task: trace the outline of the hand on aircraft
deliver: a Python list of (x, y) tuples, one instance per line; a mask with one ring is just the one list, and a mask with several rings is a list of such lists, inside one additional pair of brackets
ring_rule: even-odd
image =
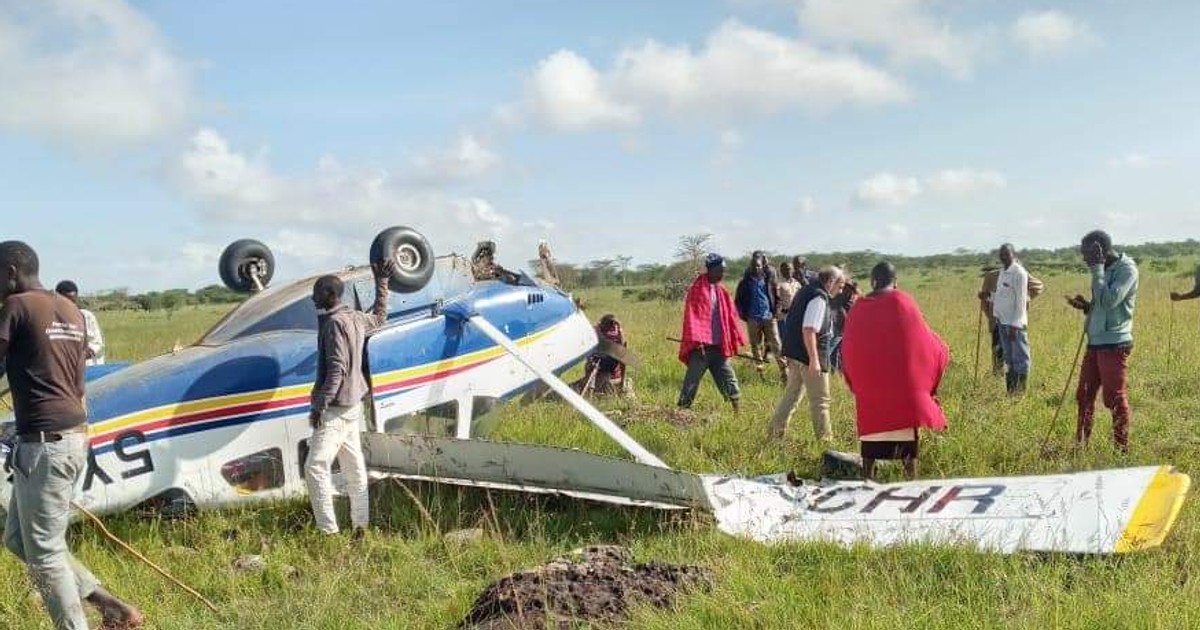
[(396, 263), (393, 258), (388, 258), (372, 264), (371, 267), (377, 281), (378, 280), (385, 281), (392, 276), (395, 271)]

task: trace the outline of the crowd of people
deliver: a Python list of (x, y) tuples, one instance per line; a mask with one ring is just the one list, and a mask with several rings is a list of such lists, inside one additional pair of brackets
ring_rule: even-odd
[[(716, 253), (705, 258), (705, 270), (692, 284), (685, 302), (679, 358), (687, 367), (678, 401), (679, 408), (691, 407), (704, 371), (710, 372), (723, 398), (739, 409), (740, 387), (730, 362), (748, 342), (756, 369), (762, 375), (773, 360), (785, 386), (766, 428), (770, 439), (782, 439), (796, 408), (807, 395), (814, 440), (829, 444), (834, 439), (830, 418), (831, 374), (841, 373), (855, 400), (857, 430), (865, 475), (873, 478), (876, 459), (900, 459), (908, 478), (917, 476), (918, 429), (943, 430), (947, 422), (938, 400), (938, 389), (949, 362), (949, 348), (927, 324), (913, 297), (897, 287), (897, 271), (891, 263), (881, 262), (870, 271), (870, 292), (862, 295), (846, 270), (832, 265), (812, 272), (802, 257), (780, 263), (777, 272), (764, 252), (754, 251), (732, 299), (722, 283), (727, 261)], [(1131, 258), (1114, 250), (1110, 235), (1097, 229), (1081, 238), (1080, 253), (1091, 277), (1090, 296), (1069, 296), (1066, 303), (1083, 313), (1086, 345), (1076, 388), (1077, 420), (1075, 443), (1080, 448), (1090, 440), (1097, 397), (1112, 413), (1113, 442), (1122, 452), (1129, 449), (1130, 410), (1126, 374), (1133, 345), (1133, 319), (1138, 289), (1138, 268)], [(978, 299), (992, 339), (993, 373), (1004, 375), (1006, 392), (1015, 396), (1024, 393), (1034, 363), (1029, 338), (1029, 303), (1044, 292), (1045, 285), (1023, 266), (1013, 245), (1007, 242), (998, 248), (998, 266), (985, 268)], [(1196, 270), (1196, 287), (1188, 293), (1170, 293), (1172, 301), (1200, 298), (1200, 269)]]

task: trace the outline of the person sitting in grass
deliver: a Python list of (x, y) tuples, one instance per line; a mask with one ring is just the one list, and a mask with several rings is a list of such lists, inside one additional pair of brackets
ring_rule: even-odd
[(626, 372), (626, 365), (619, 359), (622, 349), (629, 348), (621, 324), (614, 314), (606, 314), (600, 319), (595, 328), (600, 344), (587, 360), (584, 378), (574, 384), (576, 389), (586, 394), (592, 392), (601, 395), (617, 395), (627, 397), (633, 397), (632, 381)]
[(871, 271), (872, 292), (858, 300), (848, 316), (842, 348), (844, 377), (855, 398), (857, 427), (865, 478), (874, 479), (876, 461), (880, 459), (901, 459), (907, 479), (915, 479), (918, 473), (919, 429), (945, 430), (946, 419), (937, 398), (938, 387), (949, 362), (949, 348), (928, 325), (914, 299), (896, 287), (896, 269), (890, 262), (880, 262)]
[(691, 407), (704, 372), (708, 371), (725, 399), (731, 403), (736, 412), (739, 407), (740, 390), (736, 375), (728, 359), (737, 354), (739, 348), (747, 342), (738, 320), (734, 301), (722, 283), (725, 270), (725, 259), (718, 254), (710, 252), (705, 259), (705, 272), (699, 275), (690, 287), (685, 300), (681, 342), (678, 357), (687, 367), (677, 406), (686, 409)]

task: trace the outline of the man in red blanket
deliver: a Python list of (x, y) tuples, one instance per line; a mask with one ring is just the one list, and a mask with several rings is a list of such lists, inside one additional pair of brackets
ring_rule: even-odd
[(922, 427), (939, 431), (946, 427), (946, 419), (936, 397), (938, 387), (949, 361), (948, 347), (929, 327), (912, 297), (896, 288), (896, 269), (891, 263), (881, 262), (871, 270), (873, 292), (858, 300), (848, 316), (842, 348), (845, 378), (856, 399), (857, 425), (865, 478), (873, 480), (875, 460), (880, 459), (902, 459), (906, 478), (913, 479), (917, 477), (918, 429)]
[(747, 342), (739, 322), (733, 299), (721, 282), (724, 276), (725, 261), (719, 254), (711, 253), (705, 259), (706, 271), (693, 282), (686, 296), (679, 359), (688, 366), (678, 401), (679, 408), (690, 408), (704, 372), (709, 371), (719, 390), (737, 412), (740, 393), (737, 378), (728, 360)]

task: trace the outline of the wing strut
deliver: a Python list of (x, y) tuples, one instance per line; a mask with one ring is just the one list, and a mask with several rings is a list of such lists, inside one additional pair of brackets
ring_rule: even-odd
[[(664, 462), (633, 439), (553, 373), (538, 366), (532, 361), (513, 343), (511, 339), (480, 315), (475, 314), (464, 318), (472, 324), (537, 376), (572, 406), (579, 411), (598, 428), (622, 446), (640, 463), (661, 468), (669, 468)], [(461, 313), (450, 313), (451, 309), (447, 309), (447, 314), (463, 316)]]

